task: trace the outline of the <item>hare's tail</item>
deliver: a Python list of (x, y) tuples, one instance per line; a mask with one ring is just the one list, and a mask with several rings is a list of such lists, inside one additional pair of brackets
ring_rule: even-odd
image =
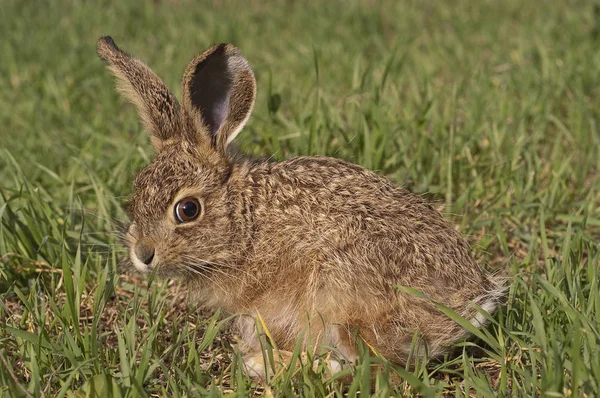
[[(510, 278), (500, 273), (489, 276), (490, 287), (484, 291), (481, 295), (476, 298), (473, 302), (483, 310), (489, 314), (493, 314), (497, 307), (504, 304), (504, 303), (509, 285)], [(470, 320), (471, 323), (478, 328), (482, 327), (487, 321), (482, 312), (478, 311)]]

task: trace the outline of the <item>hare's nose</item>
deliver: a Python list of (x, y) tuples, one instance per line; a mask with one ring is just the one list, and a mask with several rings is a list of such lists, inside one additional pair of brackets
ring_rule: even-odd
[(154, 257), (155, 253), (154, 247), (144, 243), (138, 243), (134, 249), (136, 257), (142, 262), (147, 265), (150, 265)]

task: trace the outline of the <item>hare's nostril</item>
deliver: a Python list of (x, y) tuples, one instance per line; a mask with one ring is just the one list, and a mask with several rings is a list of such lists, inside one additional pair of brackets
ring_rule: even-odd
[(135, 253), (137, 258), (142, 262), (147, 265), (150, 265), (154, 257), (155, 253), (155, 251), (153, 247), (145, 244), (138, 244), (135, 248)]

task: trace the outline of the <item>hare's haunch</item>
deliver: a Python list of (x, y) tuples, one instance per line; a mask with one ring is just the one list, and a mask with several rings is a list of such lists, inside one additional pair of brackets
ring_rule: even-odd
[(256, 87), (253, 71), (240, 51), (230, 44), (215, 45), (193, 59), (183, 74), (181, 103), (148, 67), (119, 49), (109, 36), (98, 41), (98, 53), (118, 79), (118, 87), (135, 106), (156, 150), (156, 158), (136, 177), (128, 210), (132, 220), (127, 234), (131, 261), (138, 270), (166, 276), (178, 276), (187, 281), (196, 298), (209, 308), (240, 314), (234, 326), (242, 341), (241, 348), (249, 373), (259, 376), (265, 374), (255, 320), (258, 313), (278, 346), (283, 362), (298, 340), (336, 352), (337, 358), (352, 362), (355, 357), (355, 339), (360, 338), (381, 355), (398, 363), (406, 363), (415, 333), (421, 338), (416, 354), (421, 354), (426, 346), (431, 357), (445, 353), (457, 340), (465, 337), (466, 331), (437, 309), (440, 302), (480, 327), (486, 319), (477, 307), (493, 313), (503, 293), (502, 279), (485, 273), (473, 260), (467, 242), (430, 203), (370, 171), (339, 159), (316, 156), (295, 158), (281, 162), (245, 159), (231, 153), (228, 146), (249, 119), (255, 99)]

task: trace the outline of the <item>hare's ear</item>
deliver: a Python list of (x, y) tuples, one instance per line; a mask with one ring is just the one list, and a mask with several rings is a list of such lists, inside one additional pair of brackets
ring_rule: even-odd
[(176, 99), (159, 77), (140, 61), (119, 49), (110, 36), (105, 36), (98, 41), (97, 50), (100, 57), (107, 62), (109, 68), (117, 78), (117, 86), (124, 96), (136, 106), (144, 127), (150, 135), (153, 146), (158, 153), (162, 147), (164, 142), (183, 132), (180, 126), (180, 106)]
[(209, 138), (212, 147), (219, 151), (225, 151), (226, 147), (236, 136), (244, 126), (250, 115), (255, 101), (256, 87), (254, 75), (251, 68), (239, 49), (229, 44), (220, 44), (212, 47), (193, 59), (186, 69), (182, 83), (183, 109), (193, 119), (196, 126), (197, 134)]

